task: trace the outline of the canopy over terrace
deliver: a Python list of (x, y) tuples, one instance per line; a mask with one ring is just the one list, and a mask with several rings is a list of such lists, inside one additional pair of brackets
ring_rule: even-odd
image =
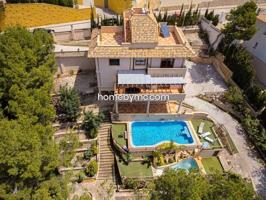
[[(163, 94), (167, 94), (169, 98), (166, 100), (166, 98), (158, 100), (158, 101), (174, 101), (178, 100), (180, 103), (177, 112), (179, 112), (182, 102), (185, 96), (183, 89), (183, 85), (186, 83), (184, 77), (169, 76), (161, 77), (154, 77), (148, 74), (147, 75), (145, 70), (119, 70), (117, 76), (117, 83), (114, 90), (117, 95), (123, 95), (127, 94), (133, 96), (138, 94), (148, 96), (155, 94), (159, 94), (163, 96)], [(146, 114), (150, 113), (150, 101), (157, 101), (150, 99), (149, 100), (145, 100), (147, 105), (146, 110)], [(118, 100), (115, 103), (115, 110), (118, 114)]]

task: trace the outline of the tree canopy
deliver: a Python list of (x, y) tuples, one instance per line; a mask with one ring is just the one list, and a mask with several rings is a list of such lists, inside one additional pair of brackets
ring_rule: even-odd
[(244, 179), (237, 175), (229, 173), (222, 173), (224, 174), (216, 173), (204, 176), (203, 176), (198, 173), (194, 172), (187, 173), (182, 170), (169, 170), (160, 177), (154, 181), (151, 192), (150, 199), (157, 200), (165, 199), (170, 200), (225, 200), (223, 199), (232, 200), (252, 200), (259, 199), (255, 193), (252, 187), (251, 183), (246, 182)]
[(232, 9), (229, 14), (227, 18), (229, 22), (226, 25), (224, 30), (223, 31), (225, 35), (225, 41), (228, 45), (229, 44), (235, 39), (242, 40), (249, 40), (256, 32), (256, 25), (255, 27), (256, 19), (256, 14), (257, 6), (255, 2), (253, 1), (249, 1), (244, 4), (239, 6), (235, 9)]
[(51, 125), (55, 115), (55, 110), (51, 103), (51, 98), (50, 94), (53, 86), (53, 74), (55, 67), (55, 61), (53, 51), (53, 41), (52, 36), (43, 30), (37, 30), (32, 33), (21, 27), (14, 27), (8, 29), (0, 35), (0, 131), (0, 199), (66, 199), (67, 191), (66, 185), (62, 183), (64, 180), (56, 176), (57, 172), (59, 153), (58, 147), (54, 142), (52, 138), (53, 134), (53, 129)]
[(66, 86), (62, 86), (64, 87), (60, 88), (60, 99), (58, 107), (58, 111), (60, 120), (65, 121), (72, 121), (70, 122), (76, 121), (80, 114), (80, 101), (79, 96), (75, 89), (74, 88), (70, 88)]

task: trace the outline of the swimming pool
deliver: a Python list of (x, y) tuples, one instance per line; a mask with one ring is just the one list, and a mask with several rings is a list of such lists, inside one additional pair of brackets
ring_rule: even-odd
[(190, 131), (186, 122), (184, 121), (154, 121), (150, 122), (146, 121), (142, 121), (140, 122), (132, 122), (131, 125), (131, 142), (133, 146), (137, 147), (141, 147), (154, 146), (164, 142), (171, 142), (171, 141), (177, 144), (185, 145), (186, 144), (193, 144), (194, 142), (192, 135)]
[(173, 169), (177, 170), (179, 169), (183, 169), (187, 171), (195, 169), (199, 169), (197, 162), (192, 158), (188, 158), (188, 159), (183, 160), (172, 166), (170, 167)]

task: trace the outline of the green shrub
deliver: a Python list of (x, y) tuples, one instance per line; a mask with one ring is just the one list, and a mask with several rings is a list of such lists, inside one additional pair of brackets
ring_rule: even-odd
[(97, 144), (98, 143), (94, 142), (91, 147), (92, 148), (90, 148), (92, 153), (94, 156), (98, 154), (98, 149)]
[(84, 172), (85, 171), (81, 171), (77, 176), (77, 182), (80, 183), (86, 178), (86, 176)]
[(59, 119), (63, 121), (72, 121), (70, 122), (76, 121), (80, 114), (80, 101), (79, 96), (75, 89), (67, 87), (68, 86), (64, 86), (60, 88), (60, 98), (59, 103), (57, 109), (57, 111), (59, 115)]
[(228, 101), (233, 104), (238, 105), (238, 104), (242, 104), (244, 99), (242, 94), (241, 90), (234, 86), (231, 86), (227, 92), (226, 92), (225, 96)]
[(131, 178), (127, 178), (123, 180), (123, 187), (126, 189), (140, 189), (146, 187), (147, 184), (146, 181), (142, 180), (135, 179)]
[(82, 126), (85, 131), (87, 137), (91, 139), (96, 138), (98, 133), (98, 129), (103, 120), (104, 116), (100, 113), (99, 115), (95, 115), (94, 113), (90, 111), (91, 112), (86, 112), (85, 115), (82, 125)]
[(137, 189), (138, 187), (138, 181), (136, 179), (130, 178), (126, 178), (123, 182), (125, 189)]
[(79, 199), (80, 200), (92, 200), (92, 198), (91, 194), (82, 194)]
[(260, 86), (255, 85), (251, 87), (246, 91), (246, 93), (248, 98), (251, 103), (256, 109), (260, 109), (264, 106), (266, 106), (266, 91), (259, 87)]
[(93, 157), (93, 153), (91, 149), (89, 149), (85, 151), (83, 155), (83, 157), (85, 160), (89, 160)]
[(86, 175), (90, 177), (92, 177), (97, 173), (98, 169), (98, 165), (96, 161), (94, 160), (90, 162), (87, 166), (85, 170)]

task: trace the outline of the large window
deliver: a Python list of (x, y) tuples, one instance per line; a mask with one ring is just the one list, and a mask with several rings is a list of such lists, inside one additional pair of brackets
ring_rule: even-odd
[(119, 66), (120, 64), (120, 59), (109, 59), (109, 65), (112, 66)]
[(146, 59), (144, 58), (136, 58), (135, 61), (135, 65), (146, 65)]
[(173, 68), (174, 63), (174, 59), (173, 59), (165, 58), (167, 59), (162, 59), (161, 62), (161, 66), (159, 67), (164, 68)]

